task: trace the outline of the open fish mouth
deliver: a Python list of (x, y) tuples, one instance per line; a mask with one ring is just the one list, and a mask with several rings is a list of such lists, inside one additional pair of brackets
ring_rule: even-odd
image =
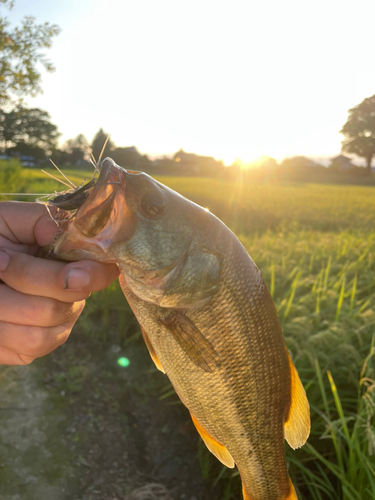
[(88, 191), (88, 195), (85, 201), (80, 208), (76, 223), (77, 228), (81, 233), (89, 238), (93, 238), (101, 232), (108, 222), (114, 209), (114, 202), (119, 187), (125, 189), (125, 185), (124, 170), (119, 168), (112, 159), (106, 158), (103, 162), (100, 174), (95, 186)]
[[(100, 247), (112, 240), (117, 226), (116, 219), (120, 210), (126, 211), (126, 204), (124, 195), (126, 183), (125, 177), (127, 172), (116, 164), (112, 159), (106, 157), (102, 164), (98, 179), (93, 178), (86, 184), (77, 190), (64, 193), (51, 200), (50, 204), (58, 208), (58, 217), (60, 212), (74, 211), (69, 216), (65, 216), (65, 222), (61, 226), (58, 237), (53, 249), (54, 254), (60, 258), (71, 260), (75, 260), (77, 251), (83, 252), (86, 245), (90, 251), (95, 239), (95, 246)], [(64, 237), (69, 233), (69, 238)]]
[(77, 189), (68, 191), (55, 197), (49, 201), (49, 204), (63, 210), (70, 211), (79, 209), (86, 200), (92, 190), (98, 186), (105, 184), (110, 169), (116, 165), (112, 159), (106, 158), (103, 162), (98, 179), (92, 178), (88, 183)]

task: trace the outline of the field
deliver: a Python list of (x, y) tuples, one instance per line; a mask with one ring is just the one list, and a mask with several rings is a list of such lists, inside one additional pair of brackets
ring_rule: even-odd
[[(312, 430), (307, 444), (299, 451), (286, 450), (290, 473), (301, 500), (363, 500), (375, 498), (374, 356), (375, 310), (375, 234), (373, 229), (375, 213), (375, 187), (306, 184), (226, 183), (215, 179), (163, 177), (160, 181), (213, 212), (235, 232), (259, 267), (275, 301), (288, 347), (307, 392), (311, 408)], [(239, 475), (219, 464), (198, 440), (183, 409), (165, 378), (154, 370), (143, 345), (137, 325), (117, 285), (113, 284), (108, 290), (90, 296), (87, 307), (70, 340), (55, 353), (45, 359), (35, 362), (35, 368), (46, 374), (50, 393), (64, 394), (64, 403), (59, 398), (55, 405), (78, 422), (73, 427), (79, 434), (73, 446), (66, 448), (78, 457), (84, 470), (91, 470), (86, 483), (81, 481), (76, 487), (84, 499), (122, 498), (120, 490), (128, 482), (118, 483), (118, 492), (103, 484), (89, 493), (89, 478), (94, 476), (95, 460), (91, 463), (89, 441), (96, 438), (99, 429), (105, 430), (104, 418), (118, 423), (125, 414), (122, 430), (128, 433), (132, 414), (137, 416), (136, 428), (145, 426), (143, 437), (152, 441), (146, 447), (143, 443), (149, 476), (172, 491), (171, 498), (230, 500), (240, 498)], [(181, 479), (178, 472), (163, 471), (163, 462), (152, 454), (152, 447), (169, 446), (172, 454), (177, 452), (175, 443), (188, 446), (187, 453), (192, 464), (180, 467), (189, 477)], [(9, 187), (18, 192), (49, 192), (59, 188), (39, 172), (23, 169)], [(132, 361), (128, 372), (114, 363), (121, 354)], [(109, 413), (96, 403), (87, 403), (90, 392), (98, 399), (105, 398)], [(78, 184), (87, 173), (65, 172)], [(78, 414), (88, 415), (89, 429), (79, 423)], [(134, 483), (134, 489), (147, 483), (140, 475)], [(71, 409), (86, 402), (91, 411)], [(164, 418), (154, 417), (160, 428), (152, 420), (150, 407)], [(9, 375), (3, 372), (2, 385), (9, 384)], [(132, 465), (139, 471), (142, 465)], [(101, 362), (102, 375), (98, 367)]]

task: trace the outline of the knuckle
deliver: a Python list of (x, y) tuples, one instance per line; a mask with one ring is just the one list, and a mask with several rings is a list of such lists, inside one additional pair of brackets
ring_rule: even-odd
[(75, 319), (77, 316), (77, 303), (69, 303), (68, 305), (67, 303), (64, 313), (64, 321), (65, 323), (69, 321), (70, 320)]
[(14, 265), (14, 271), (12, 268), (12, 272), (17, 272), (17, 278), (20, 284), (27, 283), (34, 280), (35, 276), (33, 275), (33, 271), (29, 261), (26, 255), (21, 253), (19, 254), (12, 254), (12, 258)]
[(78, 317), (82, 312), (85, 306), (85, 300), (83, 300), (81, 301), (76, 303), (76, 312)]
[(55, 299), (49, 299), (46, 312), (46, 316), (48, 319), (48, 325), (57, 325), (62, 323), (68, 320), (72, 315), (72, 309), (73, 303), (68, 303), (62, 302)]
[(38, 354), (45, 351), (48, 343), (48, 339), (47, 330), (42, 327), (29, 327), (29, 333), (27, 337), (25, 348), (26, 348), (27, 352), (34, 354)]
[(66, 342), (69, 337), (70, 334), (72, 329), (72, 325), (71, 324), (69, 325), (63, 325), (63, 331), (57, 335), (56, 340), (56, 347), (59, 346), (60, 346)]
[(69, 310), (68, 308), (66, 316), (64, 323), (68, 323), (68, 321), (73, 321), (73, 324), (78, 318), (83, 310), (85, 305), (85, 301), (83, 300), (70, 304)]
[(27, 355), (18, 354), (18, 356), (21, 362), (20, 364), (24, 365), (28, 365), (32, 363), (34, 361), (35, 357), (25, 356)]

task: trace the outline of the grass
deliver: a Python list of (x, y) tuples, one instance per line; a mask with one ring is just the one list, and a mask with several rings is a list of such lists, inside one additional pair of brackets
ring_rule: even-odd
[[(296, 452), (286, 450), (291, 476), (301, 500), (354, 500), (375, 498), (374, 356), (375, 310), (375, 233), (373, 229), (375, 212), (375, 187), (299, 184), (228, 183), (215, 179), (159, 177), (162, 182), (215, 213), (236, 233), (259, 267), (275, 301), (288, 347), (307, 392), (311, 407), (312, 429), (308, 444)], [(103, 335), (102, 341), (106, 342), (106, 331), (118, 329), (122, 345), (128, 341), (141, 342), (137, 326), (117, 284), (113, 284), (110, 288), (91, 297), (80, 324), (87, 335)], [(238, 499), (240, 490), (238, 474), (221, 466), (203, 446), (198, 445), (197, 454), (203, 475), (208, 481), (221, 485), (221, 500)], [(22, 192), (47, 192), (59, 188), (35, 170), (23, 169), (17, 188)], [(167, 385), (160, 396), (168, 402), (176, 403)], [(68, 172), (78, 184), (87, 173)]]

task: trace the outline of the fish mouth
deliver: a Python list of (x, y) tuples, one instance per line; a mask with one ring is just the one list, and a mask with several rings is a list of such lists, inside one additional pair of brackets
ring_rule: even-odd
[(106, 158), (103, 162), (98, 180), (88, 191), (88, 195), (79, 208), (63, 235), (57, 239), (54, 249), (54, 255), (67, 260), (75, 260), (86, 258), (108, 262), (112, 261), (108, 254), (108, 250), (112, 243), (116, 242), (118, 232), (122, 233), (120, 226), (129, 212), (125, 199), (126, 177), (127, 171), (120, 167), (110, 158)]
[(114, 203), (119, 187), (123, 186), (125, 191), (125, 179), (121, 179), (122, 173), (119, 168), (112, 159), (106, 158), (103, 162), (99, 178), (93, 190), (89, 195), (87, 202), (82, 205), (81, 209), (77, 212), (76, 219), (76, 227), (83, 235), (89, 238), (93, 238), (101, 232), (108, 222), (114, 207)]

